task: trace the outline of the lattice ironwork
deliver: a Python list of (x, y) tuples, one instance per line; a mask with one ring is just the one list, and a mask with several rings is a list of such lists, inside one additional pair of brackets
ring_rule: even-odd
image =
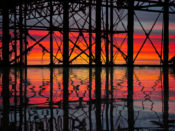
[[(1, 16), (1, 31), (4, 35), (1, 34), (1, 45), (0, 50), (2, 55), (1, 58), (1, 65), (6, 61), (6, 64), (23, 64), (27, 65), (27, 59), (30, 52), (37, 46), (43, 51), (43, 60), (48, 59), (47, 61), (52, 65), (73, 64), (89, 65), (98, 63), (100, 64), (113, 65), (118, 64), (118, 56), (121, 55), (123, 64), (134, 64), (143, 47), (148, 40), (159, 58), (161, 63), (168, 63), (168, 49), (169, 41), (168, 35), (169, 15), (175, 13), (175, 1), (173, 0), (166, 1), (154, 0), (102, 0), (98, 1), (94, 0), (80, 0), (74, 1), (70, 0), (66, 2), (59, 0), (53, 0), (49, 1), (45, 0), (35, 1), (21, 0), (23, 1), (16, 1), (16, 3), (9, 7), (8, 3), (3, 5), (0, 9)], [(134, 43), (133, 38), (134, 26), (131, 22), (139, 23), (139, 24), (146, 37), (139, 50), (135, 55), (133, 49)], [(150, 30), (146, 30), (146, 28), (139, 17), (139, 12), (154, 12), (156, 20), (152, 20), (153, 25)], [(158, 20), (162, 22), (162, 42), (159, 42), (159, 48), (155, 45), (156, 43), (151, 40), (150, 36), (155, 27)], [(3, 23), (9, 24), (9, 27), (3, 28)], [(123, 43), (127, 43), (128, 47), (123, 47)], [(123, 38), (118, 38), (118, 35), (123, 35)], [(43, 43), (48, 40), (47, 44)], [(10, 35), (7, 36), (8, 31)], [(4, 43), (2, 36), (4, 37)]]

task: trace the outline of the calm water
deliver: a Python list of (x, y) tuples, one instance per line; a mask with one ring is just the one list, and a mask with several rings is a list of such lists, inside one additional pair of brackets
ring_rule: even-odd
[(153, 68), (149, 67), (145, 68), (136, 68), (117, 67), (113, 68), (36, 68), (18, 69), (12, 68), (9, 70), (0, 68), (0, 130), (14, 130), (33, 131), (37, 130), (44, 131), (51, 130), (49, 131), (72, 130), (76, 131), (79, 130), (157, 130), (175, 130), (175, 70), (170, 68)]

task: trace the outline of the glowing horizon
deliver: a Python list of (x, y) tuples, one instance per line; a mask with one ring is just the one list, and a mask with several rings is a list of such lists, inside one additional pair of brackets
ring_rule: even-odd
[[(135, 64), (149, 64), (150, 62), (153, 64), (159, 64), (160, 62), (158, 55), (155, 53), (154, 49), (151, 44), (148, 38), (142, 50), (137, 59)], [(29, 65), (34, 64), (49, 64), (50, 62), (50, 57), (49, 53), (45, 53), (45, 54), (43, 57), (43, 61), (41, 61), (42, 59), (42, 49), (38, 45), (34, 47), (28, 56), (28, 63)], [(134, 37), (134, 56), (135, 56), (141, 46), (143, 42), (146, 37), (144, 34), (137, 34), (135, 32)], [(126, 39), (121, 49), (126, 55), (127, 53), (127, 38), (126, 34), (117, 34), (119, 35), (114, 35), (114, 41), (116, 38), (116, 40), (119, 45), (116, 44), (116, 42), (113, 43), (120, 47), (120, 45), (123, 39), (126, 38)], [(150, 39), (152, 40), (154, 44), (157, 48), (160, 54), (162, 37), (161, 35), (153, 34), (154, 35), (150, 35)], [(170, 41), (169, 46), (169, 59), (175, 56), (174, 50), (175, 48), (175, 35), (170, 35), (169, 37)], [(41, 32), (44, 34), (40, 34), (42, 33), (38, 31), (30, 31), (29, 33), (34, 37), (38, 38), (38, 40), (43, 36), (47, 34), (47, 32)], [(49, 37), (48, 37), (40, 43), (47, 49), (48, 51), (50, 46), (48, 43), (49, 43)], [(125, 62), (120, 53), (119, 53), (117, 57), (117, 60), (115, 60), (115, 63), (120, 64), (124, 64)], [(84, 50), (88, 47), (84, 46), (85, 42), (80, 38), (77, 45), (83, 50)], [(79, 57), (76, 62), (82, 64), (82, 63), (83, 58), (87, 60), (89, 59), (86, 55), (82, 54), (82, 58)], [(78, 33), (70, 33), (70, 39), (73, 41), (75, 41), (78, 35)], [(75, 48), (75, 49), (70, 59), (76, 56), (80, 51), (79, 49)], [(54, 49), (52, 50), (54, 50), (53, 54), (55, 55), (57, 51), (58, 48), (56, 44), (56, 41), (54, 41), (53, 45)], [(102, 40), (102, 48), (103, 52), (105, 51), (104, 47), (105, 41)], [(84, 36), (88, 42), (88, 36), (86, 32)], [(92, 50), (93, 54), (95, 54), (95, 49), (93, 45)], [(35, 43), (31, 40), (29, 40), (30, 45), (29, 46)], [(69, 46), (72, 48), (73, 46), (74, 45), (70, 42)], [(60, 52), (58, 55), (58, 58), (62, 57), (61, 56)], [(88, 48), (86, 51), (87, 55), (89, 52)], [(57, 35), (61, 33), (57, 32), (56, 32)], [(58, 40), (59, 44), (61, 43), (60, 39), (59, 41)], [(114, 47), (114, 52), (116, 52), (116, 50)], [(106, 54), (102, 54), (103, 57)], [(61, 35), (60, 38), (62, 39)], [(85, 60), (84, 63), (86, 63)], [(70, 49), (70, 50), (71, 53), (71, 49)]]

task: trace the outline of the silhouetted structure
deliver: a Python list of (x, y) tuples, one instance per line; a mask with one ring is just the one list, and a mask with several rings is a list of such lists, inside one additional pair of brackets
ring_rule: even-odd
[[(141, 51), (147, 39), (150, 40), (152, 46), (159, 57), (161, 62), (164, 65), (168, 65), (169, 55), (169, 14), (174, 14), (175, 12), (169, 9), (175, 7), (175, 0), (167, 0), (163, 1), (157, 0), (86, 0), (68, 0), (64, 1), (60, 0), (15, 0), (12, 2), (1, 2), (0, 13), (2, 20), (2, 25), (1, 29), (3, 33), (2, 36), (2, 45), (1, 50), (2, 54), (1, 65), (7, 66), (8, 65), (27, 65), (27, 54), (37, 45), (42, 48), (43, 52), (50, 53), (50, 65), (52, 66), (56, 64), (67, 66), (70, 64), (75, 64), (76, 59), (83, 57), (83, 54), (87, 59), (87, 65), (97, 65), (99, 66), (103, 64), (110, 65), (115, 65), (114, 60), (115, 52), (120, 53), (125, 60), (127, 65), (133, 65)], [(158, 51), (156, 47), (149, 37), (161, 13), (163, 16), (163, 33), (162, 38), (164, 39), (163, 46), (163, 53)], [(134, 38), (133, 40), (134, 32), (134, 16), (138, 21), (142, 28), (146, 36), (145, 40), (138, 51), (135, 57), (133, 56)], [(154, 24), (149, 33), (146, 32), (142, 24), (135, 11), (141, 11), (158, 13), (158, 17), (154, 22)], [(126, 33), (128, 37), (128, 52), (124, 53), (114, 40), (114, 34)], [(47, 31), (47, 34), (40, 39), (36, 39), (29, 31)], [(48, 49), (41, 44), (42, 41), (49, 37), (50, 41), (49, 45), (50, 49)], [(57, 52), (54, 53), (54, 43), (58, 43)], [(32, 46), (28, 44), (29, 39), (35, 42)], [(122, 23), (123, 29), (116, 28), (120, 23)], [(57, 41), (55, 32), (59, 32), (60, 35)], [(74, 36), (76, 40), (72, 39), (71, 32), (78, 35)], [(127, 12), (125, 17), (122, 16), (123, 10)], [(105, 42), (105, 51), (102, 47), (103, 42)], [(9, 34), (13, 33), (10, 40)], [(127, 23), (127, 25), (124, 24), (124, 19)], [(81, 45), (79, 45), (79, 41), (81, 41)], [(125, 18), (127, 15), (127, 20)], [(117, 24), (114, 22), (117, 21)]]
[(173, 64), (173, 65), (175, 69), (175, 56), (173, 57), (169, 60), (169, 63)]
[[(33, 69), (32, 67), (26, 71), (20, 69), (14, 68), (4, 70), (0, 70), (0, 77), (3, 81), (0, 87), (0, 92), (2, 95), (0, 98), (1, 103), (0, 104), (0, 129), (5, 131), (8, 130), (63, 130), (129, 130), (175, 130), (174, 119), (175, 113), (174, 115), (173, 106), (168, 103), (172, 103), (171, 97), (174, 97), (173, 91), (169, 91), (169, 86), (173, 86), (172, 82), (174, 79), (169, 82), (168, 74), (168, 68), (166, 66), (157, 71), (158, 79), (150, 79), (146, 77), (146, 82), (150, 82), (149, 86), (145, 85), (145, 80), (137, 76), (138, 72), (145, 70), (149, 72), (158, 68), (145, 68), (147, 69), (128, 67), (124, 69), (111, 67), (101, 68), (98, 67), (94, 68), (81, 68), (87, 73), (82, 77), (76, 72), (81, 69), (73, 68), (44, 68), (39, 70), (44, 72), (48, 71), (46, 79), (32, 79), (30, 74)], [(26, 77), (30, 75), (30, 79)], [(159, 88), (161, 85), (162, 89)]]

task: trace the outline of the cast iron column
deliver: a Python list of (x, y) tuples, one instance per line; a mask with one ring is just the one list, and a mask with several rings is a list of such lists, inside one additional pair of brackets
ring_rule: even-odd
[(64, 9), (63, 16), (63, 64), (64, 66), (68, 66), (69, 64), (69, 2), (70, 1), (66, 0), (64, 1), (63, 2), (63, 11)]
[(129, 0), (128, 5), (128, 59), (127, 63), (129, 66), (133, 66), (133, 42), (134, 38), (133, 40), (134, 35), (133, 37), (134, 33), (134, 0)]
[(169, 0), (165, 0), (164, 5), (164, 11), (163, 15), (164, 25), (164, 65), (168, 65), (169, 51)]
[(101, 8), (102, 0), (96, 0), (96, 39), (95, 54), (95, 62), (97, 66), (100, 66), (101, 64)]
[(3, 36), (2, 41), (2, 50), (3, 64), (4, 65), (6, 66), (9, 65), (9, 41), (10, 43), (9, 38), (10, 40), (9, 33), (9, 12), (8, 7), (7, 7), (3, 8), (2, 14), (3, 16), (3, 34), (2, 38)]

